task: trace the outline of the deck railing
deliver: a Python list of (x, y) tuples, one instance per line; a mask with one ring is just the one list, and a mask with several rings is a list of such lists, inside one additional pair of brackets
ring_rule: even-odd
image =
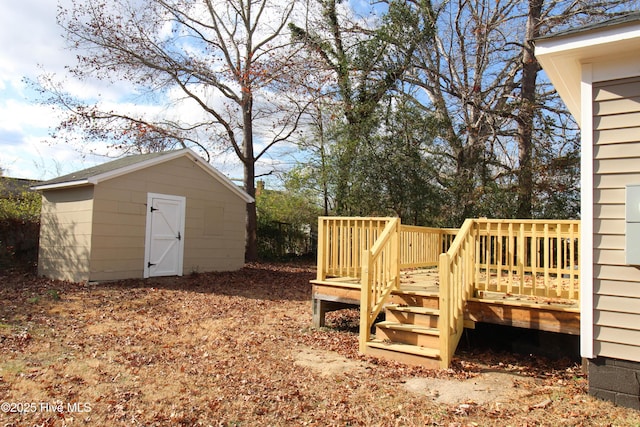
[(474, 220), (467, 219), (448, 250), (440, 255), (439, 270), (440, 285), (439, 290), (439, 309), (440, 313), (438, 326), (440, 333), (440, 349), (441, 367), (444, 369), (448, 368), (464, 328), (464, 309), (466, 301), (473, 295), (475, 266), (475, 254), (477, 234), (477, 229)]
[(416, 226), (400, 225), (400, 247), (401, 269), (410, 268), (437, 266), (439, 261), (440, 254), (448, 250), (459, 229), (448, 229)]
[(399, 256), (400, 240), (400, 221), (398, 217), (388, 222), (385, 228), (371, 249), (363, 251), (362, 259), (360, 319), (360, 351), (364, 352), (370, 337), (371, 328), (392, 290), (399, 288), (400, 268)]
[(579, 294), (579, 269), (580, 261), (579, 248), (580, 222), (576, 220), (512, 220), (476, 219), (476, 261), (474, 277), (477, 292), (481, 295), (483, 291), (491, 291), (512, 294), (551, 297), (578, 300)]
[(320, 217), (318, 227), (318, 259), (317, 280), (324, 280), (330, 277), (353, 278), (360, 279), (362, 267), (362, 252), (371, 248), (389, 222), (395, 218), (388, 217), (374, 218), (352, 217)]
[[(360, 279), (362, 268), (362, 257), (363, 251), (369, 250), (377, 240), (388, 223), (396, 219), (391, 217), (370, 218), (360, 217), (320, 217), (318, 224), (318, 245), (317, 280), (324, 280), (333, 277), (337, 277), (345, 279)], [(400, 224), (400, 268), (410, 268), (436, 266), (440, 254), (448, 249), (456, 234), (458, 229), (444, 229), (404, 225)]]

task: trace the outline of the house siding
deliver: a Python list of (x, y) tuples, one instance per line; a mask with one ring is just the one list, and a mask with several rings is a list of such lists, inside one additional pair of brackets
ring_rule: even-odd
[(93, 187), (87, 186), (62, 190), (43, 191), (42, 202), (40, 236), (38, 263), (38, 274), (55, 279), (81, 282), (89, 279), (89, 266), (91, 250), (92, 218), (93, 210)]
[(147, 194), (155, 193), (186, 197), (185, 240), (183, 274), (201, 271), (219, 271), (240, 269), (244, 263), (245, 202), (229, 189), (212, 177), (193, 161), (185, 156), (108, 180), (97, 184), (95, 191), (95, 205), (91, 263), (91, 280), (115, 280), (123, 278), (143, 277)]
[(640, 287), (640, 269), (625, 264), (625, 185), (640, 183), (640, 78), (634, 78), (597, 83), (593, 85), (594, 201), (593, 211), (594, 263), (593, 273), (594, 285), (594, 356), (640, 362), (640, 291), (634, 291)]

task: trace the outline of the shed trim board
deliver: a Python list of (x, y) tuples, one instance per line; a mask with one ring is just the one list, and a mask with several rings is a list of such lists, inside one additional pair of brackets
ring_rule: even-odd
[(145, 236), (144, 278), (160, 276), (182, 276), (183, 272), (185, 224), (186, 212), (186, 198), (182, 196), (169, 195), (154, 193), (147, 193), (147, 200), (146, 229)]

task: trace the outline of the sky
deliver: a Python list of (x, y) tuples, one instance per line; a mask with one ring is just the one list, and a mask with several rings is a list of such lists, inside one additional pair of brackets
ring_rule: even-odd
[[(0, 167), (4, 176), (42, 180), (49, 179), (109, 161), (112, 157), (94, 155), (85, 147), (82, 152), (61, 140), (51, 138), (51, 132), (60, 122), (60, 116), (52, 106), (41, 105), (37, 102), (38, 94), (25, 80), (36, 81), (39, 75), (54, 74), (61, 79), (66, 78), (65, 67), (75, 65), (75, 52), (66, 48), (62, 30), (56, 22), (57, 5), (69, 5), (71, 0), (0, 0), (0, 110)], [(107, 87), (98, 82), (81, 85), (77, 82), (71, 82), (70, 90), (73, 94), (86, 93), (100, 94), (101, 100), (114, 109), (132, 107), (131, 100), (126, 87)], [(213, 166), (231, 178), (235, 179), (243, 177), (242, 168), (233, 154), (216, 156)], [(112, 156), (118, 153), (102, 151), (99, 146), (97, 150)], [(155, 108), (148, 105), (142, 108)], [(164, 106), (155, 106), (158, 110)]]
[[(54, 74), (58, 80), (67, 79), (65, 88), (74, 95), (99, 94), (102, 103), (107, 105), (108, 109), (118, 111), (144, 108), (159, 111), (166, 107), (162, 105), (141, 105), (131, 98), (131, 88), (122, 83), (110, 87), (101, 82), (80, 83), (69, 80), (64, 67), (76, 65), (76, 52), (67, 49), (61, 27), (56, 23), (57, 6), (69, 7), (73, 0), (0, 0), (0, 108), (0, 167), (4, 176), (42, 180), (46, 180), (111, 160), (116, 153), (106, 151), (106, 144), (83, 147), (82, 151), (60, 138), (51, 138), (52, 130), (60, 123), (61, 115), (51, 106), (38, 104), (38, 94), (25, 80), (36, 81), (39, 75)], [(285, 147), (270, 151), (257, 166), (257, 174), (265, 173), (275, 167), (284, 168), (298, 160), (295, 147)], [(240, 179), (243, 175), (241, 165), (233, 153), (215, 155), (211, 163), (221, 172), (233, 179)], [(355, 10), (371, 9), (369, 0), (351, 0), (348, 5)], [(180, 106), (179, 115), (185, 114), (185, 108)], [(105, 155), (90, 154), (97, 152)]]
[(61, 30), (56, 23), (56, 1), (24, 0), (17, 2), (9, 0), (0, 0), (2, 13), (0, 13), (0, 166), (5, 176), (34, 179), (47, 179), (105, 162), (104, 158), (89, 156), (83, 156), (71, 147), (61, 142), (51, 143), (49, 133), (59, 122), (56, 112), (49, 106), (38, 105), (34, 91), (25, 83), (24, 79), (35, 80), (42, 72), (61, 73), (67, 64), (73, 64), (75, 54), (65, 48)]

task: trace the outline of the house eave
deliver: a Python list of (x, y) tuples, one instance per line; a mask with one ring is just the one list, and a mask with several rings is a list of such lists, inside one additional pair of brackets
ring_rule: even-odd
[(634, 21), (611, 27), (604, 27), (552, 37), (538, 39), (534, 41), (536, 57), (552, 83), (574, 117), (581, 124), (581, 96), (580, 86), (582, 78), (582, 68), (584, 64), (618, 60), (637, 60), (629, 52), (637, 52), (640, 47), (640, 22)]

